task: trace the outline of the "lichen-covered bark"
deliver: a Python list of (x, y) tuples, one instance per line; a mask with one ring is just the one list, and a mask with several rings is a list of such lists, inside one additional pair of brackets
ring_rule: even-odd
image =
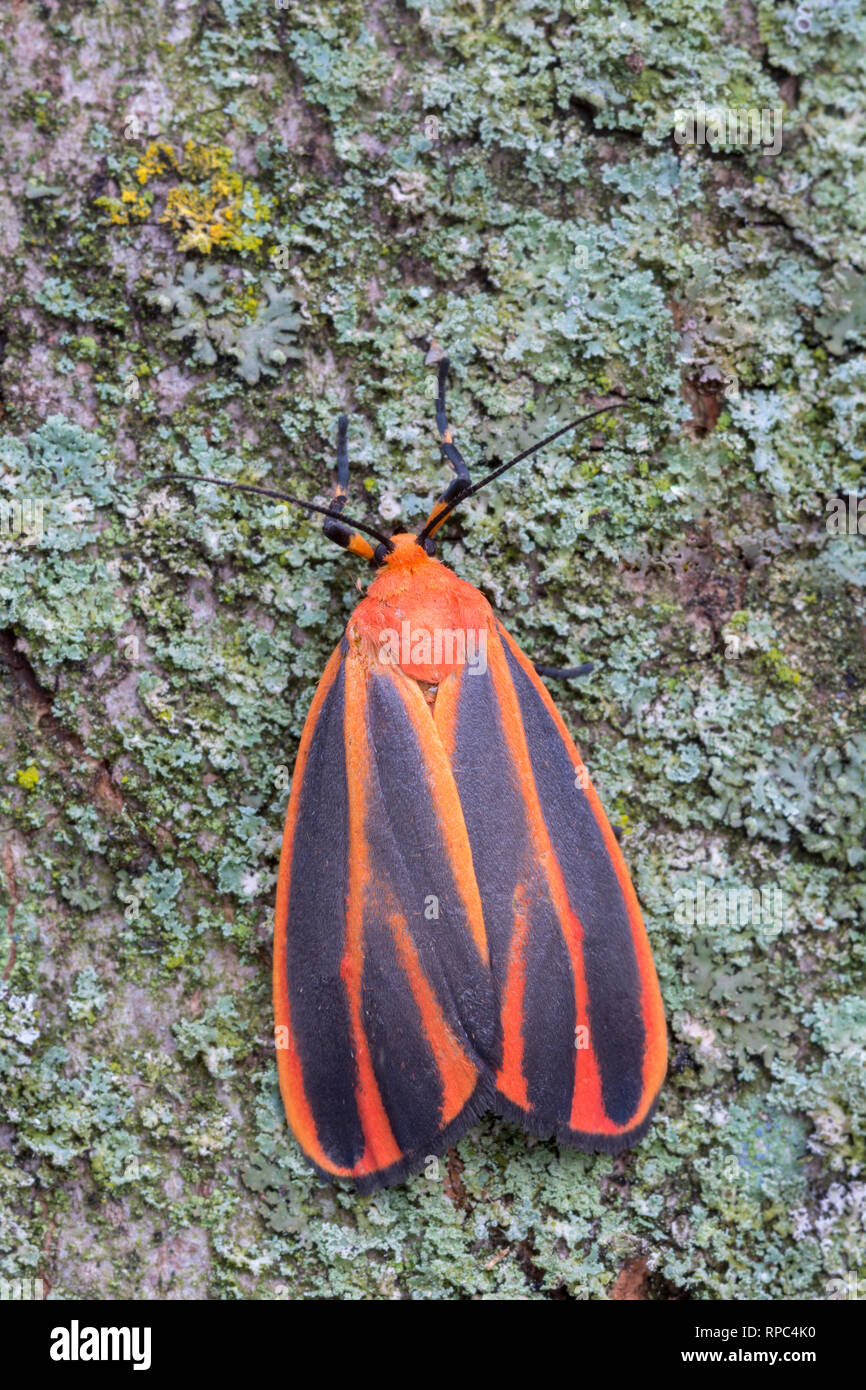
[[(849, 1291), (863, 1271), (865, 1006), (862, 995), (866, 780), (863, 637), (866, 536), (828, 529), (828, 500), (863, 487), (866, 305), (862, 121), (866, 28), (857, 0), (751, 4), (384, 0), (378, 4), (49, 0), (6, 7), (1, 22), (6, 107), (0, 208), (2, 385), (0, 585), (0, 1036), (0, 1278), (38, 1278), (59, 1297), (818, 1298)], [(562, 1152), (490, 1117), (438, 1169), (369, 1199), (311, 1177), (285, 1127), (275, 1084), (269, 991), (271, 901), (291, 764), (316, 679), (356, 598), (357, 563), (325, 543), (313, 521), (235, 496), (146, 484), (178, 467), (317, 494), (332, 467), (337, 412), (352, 411), (353, 510), (413, 527), (442, 483), (424, 351), (432, 335), (452, 354), (454, 430), (469, 460), (504, 456), (616, 387), (634, 406), (589, 437), (565, 439), (455, 516), (444, 557), (490, 597), (525, 650), (543, 662), (594, 661), (592, 677), (560, 691), (560, 702), (622, 835), (654, 945), (672, 1033), (672, 1069), (650, 1137), (621, 1158)], [(677, 143), (675, 110), (696, 104), (783, 112), (783, 149)]]

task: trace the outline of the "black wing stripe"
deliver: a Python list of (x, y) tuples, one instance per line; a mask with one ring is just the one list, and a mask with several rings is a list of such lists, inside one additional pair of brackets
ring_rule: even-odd
[(349, 1168), (359, 1160), (365, 1145), (355, 1100), (356, 1074), (348, 1008), (340, 971), (344, 951), (349, 839), (348, 792), (344, 741), (345, 667), (342, 663), (321, 709), (305, 766), (292, 858), (286, 948), (287, 977), (290, 983), (292, 1026), (301, 1059), (304, 1083), (322, 1147), (336, 1165)]

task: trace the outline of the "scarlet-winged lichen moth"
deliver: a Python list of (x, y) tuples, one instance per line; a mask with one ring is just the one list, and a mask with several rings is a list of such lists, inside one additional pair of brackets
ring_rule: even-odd
[[(339, 418), (336, 495), (328, 506), (283, 498), (325, 515), (324, 534), (377, 569), (324, 671), (304, 727), (291, 787), (277, 889), (273, 981), (279, 1079), (288, 1122), (305, 1155), (321, 1174), (352, 1180), (361, 1191), (396, 1182), (447, 1148), (489, 1108), (516, 1119), (528, 1130), (588, 1150), (615, 1152), (640, 1140), (649, 1125), (667, 1065), (663, 1008), (647, 936), (623, 856), (573, 741), (536, 669), (510, 637), (481, 593), (435, 558), (434, 535), (456, 505), (543, 445), (610, 406), (588, 413), (474, 483), (448, 428), (445, 405), (448, 359), (441, 358), (436, 413), (442, 451), (456, 474), (419, 533), (391, 535), (342, 516), (348, 488), (347, 419)], [(268, 489), (234, 483), (242, 490), (282, 497)]]

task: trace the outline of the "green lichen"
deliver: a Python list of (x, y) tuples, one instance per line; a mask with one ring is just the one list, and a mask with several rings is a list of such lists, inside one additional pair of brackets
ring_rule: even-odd
[(147, 298), (162, 310), (173, 314), (173, 326), (168, 336), (174, 340), (193, 339), (192, 360), (203, 366), (214, 366), (220, 354), (235, 359), (237, 374), (250, 385), (256, 385), (263, 375), (273, 377), (288, 359), (302, 356), (295, 337), (301, 321), (296, 311), (297, 299), (292, 293), (278, 290), (269, 279), (262, 282), (263, 302), (232, 304), (219, 271), (211, 265), (199, 270), (193, 262), (185, 262), (180, 281), (174, 282), (168, 277), (161, 278)]

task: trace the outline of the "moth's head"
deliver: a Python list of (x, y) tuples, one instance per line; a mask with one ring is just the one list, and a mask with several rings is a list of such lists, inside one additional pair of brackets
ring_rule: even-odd
[(436, 550), (435, 542), (429, 537), (412, 533), (396, 533), (389, 538), (390, 550), (380, 543), (374, 554), (374, 562), (380, 566), (385, 566), (391, 569), (408, 569), (415, 568), (435, 556)]

